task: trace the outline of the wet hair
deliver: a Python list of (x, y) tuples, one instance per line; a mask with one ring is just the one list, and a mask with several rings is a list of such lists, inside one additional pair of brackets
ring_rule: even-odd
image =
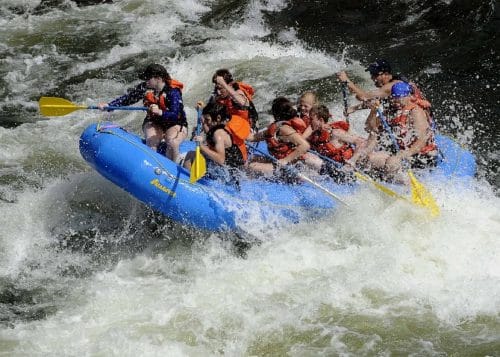
[(209, 115), (211, 118), (212, 122), (218, 122), (218, 118), (220, 115), (220, 122), (218, 123), (223, 123), (227, 121), (230, 117), (227, 111), (227, 107), (223, 105), (215, 102), (210, 102), (203, 108), (202, 113), (202, 115)]
[(392, 70), (391, 66), (387, 60), (383, 59), (377, 59), (376, 61), (370, 64), (369, 65), (369, 66), (364, 70), (369, 72), (372, 76), (377, 75), (380, 73), (387, 73), (391, 74)]
[(223, 77), (225, 82), (228, 84), (232, 83), (233, 82), (233, 78), (231, 72), (227, 69), (218, 69), (215, 73), (212, 78), (212, 82), (215, 83), (216, 83), (216, 77), (220, 77), (219, 76)]
[(149, 65), (143, 70), (139, 73), (139, 79), (148, 81), (151, 78), (156, 77), (160, 77), (167, 82), (171, 80), (171, 78), (165, 67), (159, 64), (154, 63)]
[(324, 105), (316, 105), (310, 110), (311, 115), (314, 114), (315, 114), (325, 122), (325, 123), (328, 122), (328, 121), (331, 116), (331, 115), (328, 108)]
[(284, 97), (279, 97), (274, 99), (272, 103), (271, 112), (276, 121), (289, 120), (293, 118), (298, 116), (297, 110), (294, 107), (292, 102), (288, 99)]

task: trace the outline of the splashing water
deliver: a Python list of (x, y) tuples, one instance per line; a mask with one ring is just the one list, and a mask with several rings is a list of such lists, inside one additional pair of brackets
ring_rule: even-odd
[[(67, 1), (51, 7), (38, 1), (8, 2), (1, 3), (0, 61), (0, 148), (0, 355), (167, 355), (171, 356), (228, 355), (454, 355), (500, 355), (500, 239), (500, 202), (487, 180), (454, 181), (431, 185), (431, 189), (443, 212), (432, 222), (417, 208), (385, 196), (367, 186), (348, 199), (355, 210), (340, 210), (315, 222), (292, 225), (280, 231), (255, 219), (245, 229), (260, 241), (238, 253), (230, 238), (181, 227), (154, 213), (89, 168), (78, 153), (78, 136), (89, 123), (107, 118), (140, 134), (141, 113), (105, 114), (82, 110), (63, 117), (44, 119), (37, 112), (37, 99), (42, 95), (62, 96), (78, 103), (93, 104), (115, 98), (137, 82), (135, 71), (151, 61), (164, 63), (172, 75), (186, 84), (184, 95), (190, 125), (195, 122), (194, 102), (206, 99), (212, 90), (210, 80), (216, 68), (227, 68), (257, 89), (255, 102), (265, 122), (270, 102), (279, 94), (295, 99), (306, 89), (314, 89), (337, 117), (342, 115), (343, 104), (334, 73), (346, 67), (364, 87), (372, 84), (357, 58), (340, 58), (329, 52), (299, 40), (294, 28), (271, 29), (268, 18), (287, 8), (289, 1), (249, 1), (234, 9), (229, 1), (124, 1), (83, 6)], [(463, 126), (464, 116), (456, 114), (457, 137), (464, 145), (474, 141), (476, 133)], [(364, 112), (357, 112), (350, 118), (356, 132), (363, 133)]]

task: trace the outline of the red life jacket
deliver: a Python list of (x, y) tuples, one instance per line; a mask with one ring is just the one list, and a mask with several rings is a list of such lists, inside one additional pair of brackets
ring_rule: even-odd
[(281, 126), (286, 125), (291, 126), (297, 133), (302, 134), (306, 130), (307, 126), (301, 118), (297, 117), (290, 120), (284, 121), (275, 122), (268, 126), (265, 136), (268, 148), (269, 153), (275, 158), (280, 159), (287, 157), (295, 149), (295, 145), (291, 143), (279, 140), (278, 135)]
[(409, 83), (412, 89), (412, 92), (411, 101), (416, 104), (423, 109), (426, 115), (428, 121), (431, 128), (434, 129), (435, 125), (433, 118), (432, 111), (432, 107), (431, 103), (427, 100), (426, 99), (422, 92), (415, 83), (411, 82)]
[(431, 103), (427, 100), (424, 97), (422, 92), (417, 86), (415, 83), (411, 82), (412, 83), (409, 83), (412, 89), (412, 95), (411, 100), (416, 104), (422, 108), (422, 109), (427, 110), (431, 108)]
[(311, 118), (307, 115), (301, 115), (301, 119), (303, 120), (306, 125), (306, 127), (310, 126), (311, 124)]
[[(398, 116), (389, 119), (388, 122), (395, 137), (398, 144), (400, 150), (404, 150), (410, 147), (417, 139), (415, 133), (410, 131), (409, 115), (411, 111), (417, 107), (417, 103), (411, 102), (410, 104), (403, 108)], [(429, 121), (429, 117), (427, 117), (429, 128), (428, 130), (430, 134), (429, 138), (425, 146), (420, 150), (419, 154), (425, 155), (426, 154), (437, 149), (434, 138), (434, 134)]]
[(308, 139), (311, 145), (312, 149), (324, 156), (326, 156), (338, 162), (343, 163), (348, 160), (353, 156), (353, 149), (348, 143), (344, 143), (341, 147), (336, 147), (331, 143), (332, 135), (332, 130), (336, 129), (340, 129), (345, 131), (349, 131), (349, 123), (342, 121), (337, 121), (330, 124), (328, 129), (323, 128), (318, 130), (314, 131)]
[[(245, 119), (252, 125), (249, 110), (250, 105), (248, 106), (242, 106), (235, 102), (233, 100), (230, 96), (223, 98), (217, 98), (216, 102), (225, 106), (229, 115), (235, 115)], [(232, 85), (234, 90), (241, 90), (247, 98), (249, 102), (251, 101), (255, 92), (252, 86), (243, 82), (233, 82)]]

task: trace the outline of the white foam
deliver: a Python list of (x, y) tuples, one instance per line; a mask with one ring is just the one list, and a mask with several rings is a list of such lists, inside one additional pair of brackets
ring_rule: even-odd
[[(357, 204), (355, 213), (344, 212), (312, 224), (298, 225), (251, 249), (246, 260), (236, 257), (215, 237), (203, 244), (177, 250), (172, 249), (153, 256), (138, 254), (134, 258), (121, 261), (113, 270), (98, 273), (88, 281), (85, 296), (81, 296), (78, 303), (45, 320), (17, 325), (17, 331), (2, 331), (3, 338), (14, 338), (22, 331), (21, 347), (28, 342), (42, 350), (46, 348), (62, 354), (68, 351), (86, 351), (90, 343), (98, 351), (141, 350), (163, 353), (172, 345), (175, 353), (209, 354), (215, 350), (222, 350), (235, 355), (243, 355), (259, 336), (268, 336), (288, 325), (304, 331), (322, 326), (318, 309), (329, 308), (344, 314), (377, 317), (399, 314), (413, 316), (429, 313), (435, 314), (444, 325), (455, 325), (481, 315), (495, 316), (500, 310), (500, 273), (496, 258), (500, 252), (500, 243), (497, 236), (500, 229), (499, 199), (492, 200), (487, 191), (457, 190), (451, 185), (445, 185), (435, 195), (444, 206), (443, 215), (430, 222), (422, 212), (408, 204), (383, 197), (367, 188), (354, 198), (352, 204)], [(335, 338), (335, 350), (342, 349), (343, 335), (351, 333), (347, 328), (329, 323), (324, 326)], [(367, 351), (380, 339), (376, 335), (365, 340)]]
[[(354, 211), (340, 210), (316, 222), (291, 225), (288, 229), (274, 230), (272, 218), (266, 227), (252, 216), (247, 227), (263, 241), (249, 250), (246, 260), (235, 255), (229, 245), (214, 235), (207, 241), (185, 242), (165, 225), (165, 238), (180, 238), (173, 245), (157, 248), (136, 252), (105, 269), (99, 269), (60, 288), (52, 302), (57, 312), (35, 321), (13, 321), (14, 328), (0, 330), (0, 338), (10, 354), (99, 355), (242, 355), (271, 339), (276, 345), (297, 333), (331, 339), (330, 346), (315, 351), (312, 345), (291, 342), (290, 354), (351, 353), (346, 340), (356, 332), (368, 356), (382, 339), (375, 333), (366, 335), (349, 329), (342, 319), (348, 317), (361, 319), (375, 318), (383, 324), (395, 316), (438, 324), (445, 330), (484, 316), (496, 318), (500, 312), (500, 239), (500, 202), (487, 183), (474, 180), (463, 186), (457, 181), (426, 182), (443, 210), (441, 216), (431, 221), (420, 209), (365, 186), (348, 200)], [(279, 43), (266, 43), (259, 38), (269, 33), (259, 12), (279, 10), (288, 4), (284, 1), (251, 2), (242, 20), (215, 31), (195, 23), (213, 3), (204, 1), (167, 2), (153, 0), (144, 2), (121, 2), (68, 10), (55, 10), (49, 15), (11, 20), (13, 31), (24, 27), (39, 31), (51, 23), (49, 17), (94, 15), (101, 20), (124, 21), (132, 25), (131, 34), (124, 34), (121, 44), (97, 54), (93, 60), (61, 53), (54, 45), (35, 55), (14, 53), (5, 58), (7, 88), (13, 93), (8, 103), (20, 103), (59, 85), (70, 77), (142, 56), (165, 64), (173, 77), (185, 83), (184, 100), (189, 119), (194, 124), (194, 102), (207, 99), (212, 89), (211, 77), (216, 69), (225, 67), (256, 88), (255, 102), (259, 110), (266, 111), (271, 100), (302, 81), (325, 78), (345, 67), (346, 59), (315, 51), (296, 40), (293, 28), (278, 34)], [(87, 168), (78, 174), (40, 179), (40, 187), (22, 189), (14, 203), (0, 202), (0, 275), (15, 278), (21, 273), (29, 275), (31, 284), (62, 279), (61, 269), (69, 267), (85, 268), (91, 256), (84, 252), (50, 249), (59, 233), (71, 233), (80, 218), (71, 205), (95, 204), (103, 219), (94, 227), (95, 231), (116, 223), (110, 240), (134, 240), (133, 226), (146, 215), (144, 207), (90, 169), (78, 153), (78, 136), (88, 124), (108, 117), (139, 133), (143, 113), (104, 113), (84, 110), (11, 129), (0, 129), (0, 164), (19, 169), (37, 153), (54, 152)], [(71, 94), (89, 105), (122, 93), (127, 85), (121, 77), (111, 81), (90, 79), (75, 87)], [(347, 68), (362, 80), (360, 86), (369, 87), (373, 84), (358, 61)], [(362, 134), (366, 110), (349, 116), (356, 131)], [(186, 49), (178, 39), (179, 31), (202, 42)], [(337, 114), (342, 112), (341, 97), (328, 104)], [(71, 71), (54, 73), (53, 66), (71, 63)], [(435, 352), (430, 342), (421, 340), (420, 347), (429, 354)], [(466, 142), (474, 132), (465, 132), (461, 142)], [(39, 269), (26, 268), (26, 262), (34, 262)], [(487, 329), (480, 334), (494, 341)], [(457, 126), (464, 119), (456, 115)], [(84, 215), (98, 214), (89, 209)], [(428, 73), (439, 69), (436, 63)]]

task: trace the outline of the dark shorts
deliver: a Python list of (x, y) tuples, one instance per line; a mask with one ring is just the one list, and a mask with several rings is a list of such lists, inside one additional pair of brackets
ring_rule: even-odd
[(188, 125), (186, 121), (173, 122), (162, 120), (153, 120), (149, 118), (146, 117), (143, 122), (142, 127), (143, 128), (148, 123), (150, 123), (159, 127), (160, 127), (161, 130), (166, 131), (172, 127), (178, 125), (186, 127), (187, 130), (188, 126)]

